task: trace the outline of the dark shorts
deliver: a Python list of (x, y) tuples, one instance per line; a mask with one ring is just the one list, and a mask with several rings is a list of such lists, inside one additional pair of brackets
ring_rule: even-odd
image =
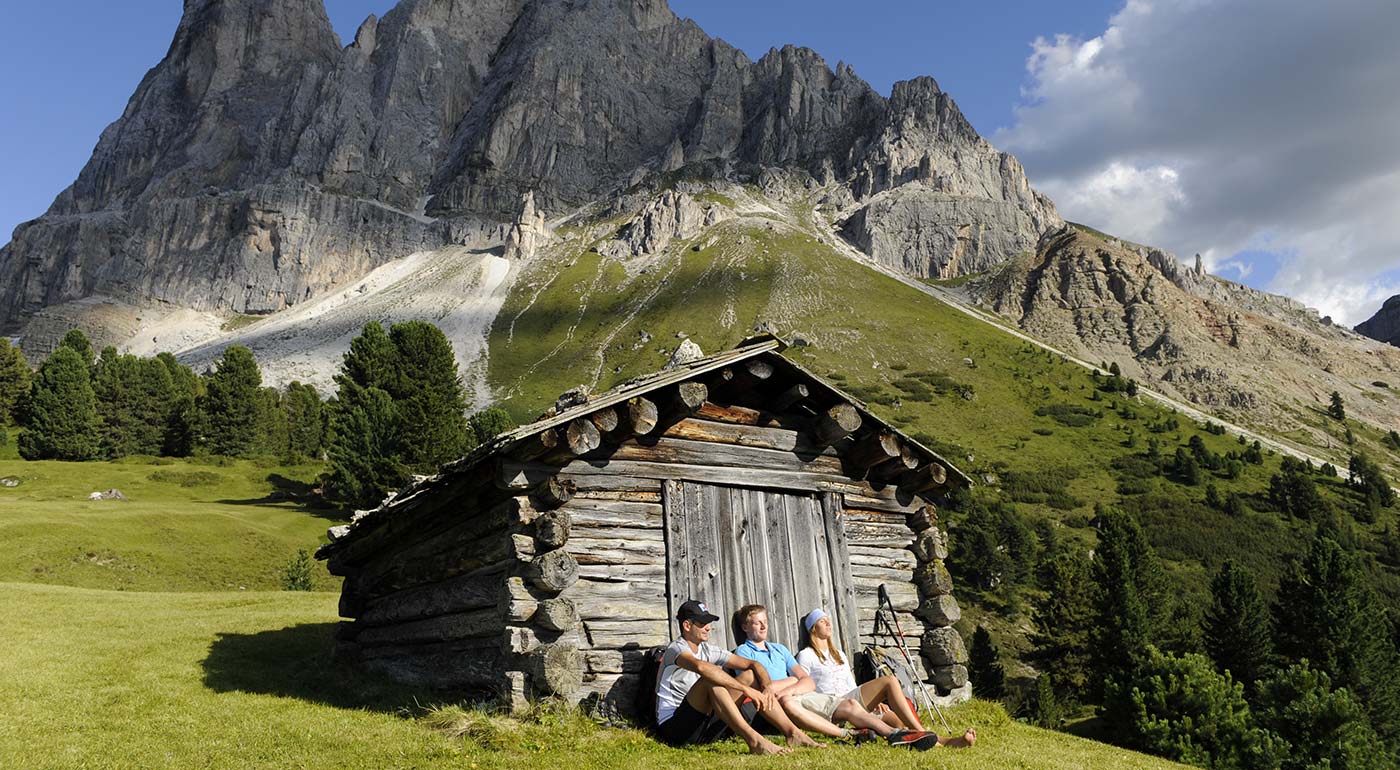
[[(673, 746), (710, 743), (725, 737), (729, 734), (729, 729), (717, 714), (704, 714), (695, 709), (688, 701), (683, 701), (671, 718), (657, 726), (657, 735), (664, 742)], [(741, 713), (745, 720), (751, 724), (759, 718), (755, 705), (752, 701), (746, 700), (739, 705)]]

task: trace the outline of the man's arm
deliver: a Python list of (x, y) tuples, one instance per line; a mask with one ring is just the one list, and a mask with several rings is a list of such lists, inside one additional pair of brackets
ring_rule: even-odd
[[(717, 665), (701, 660), (688, 651), (680, 653), (675, 663), (680, 667), (698, 674), (703, 679), (716, 685), (741, 692), (756, 702), (761, 710), (772, 708), (778, 703), (776, 697), (762, 690), (744, 685), (736, 680)], [(751, 665), (754, 662), (731, 655), (725, 665), (736, 670), (748, 669), (750, 665), (731, 665), (736, 661)], [(765, 688), (767, 677), (761, 666), (758, 666), (754, 676), (763, 678)]]
[(794, 665), (789, 667), (789, 676), (793, 677), (797, 680), (788, 686), (785, 691), (780, 695), (789, 696), (797, 696), (815, 691), (815, 682), (804, 667), (800, 665)]

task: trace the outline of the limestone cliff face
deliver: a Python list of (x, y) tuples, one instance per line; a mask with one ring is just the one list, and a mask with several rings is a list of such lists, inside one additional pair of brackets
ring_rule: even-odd
[(1355, 331), (1368, 337), (1400, 347), (1400, 294), (1388, 299), (1373, 317), (1355, 327)]
[(11, 329), (46, 306), (95, 295), (235, 312), (272, 312), (305, 300), (407, 253), (454, 244), (482, 247), (501, 244), (521, 217), (522, 199), (531, 194), (539, 218), (552, 219), (671, 172), (751, 182), (777, 169), (840, 202), (846, 235), (878, 259), (920, 275), (955, 275), (985, 268), (1030, 248), (1045, 229), (1061, 223), (1051, 203), (1030, 188), (1018, 163), (980, 138), (930, 77), (899, 84), (887, 100), (843, 64), (831, 70), (814, 52), (790, 46), (755, 61), (671, 12), (664, 0), (403, 0), (382, 19), (367, 19), (351, 45), (341, 48), (319, 0), (188, 0), (171, 49), (140, 84), (123, 115), (104, 132), (88, 165), (42, 218), (20, 226), (0, 254), (0, 324)]
[(1366, 397), (1373, 380), (1392, 381), (1400, 370), (1400, 351), (1386, 348), (1321, 319), (1295, 301), (1251, 289), (1183, 265), (1171, 255), (1095, 235), (1071, 226), (1047, 234), (1034, 254), (1006, 262), (970, 288), (972, 296), (1008, 318), (1024, 330), (1088, 361), (1116, 361), (1125, 373), (1166, 392), (1248, 422), (1296, 430), (1299, 426), (1298, 414), (1325, 406), (1332, 391), (1340, 391), (1357, 416), (1381, 426), (1400, 420), (1400, 403)]

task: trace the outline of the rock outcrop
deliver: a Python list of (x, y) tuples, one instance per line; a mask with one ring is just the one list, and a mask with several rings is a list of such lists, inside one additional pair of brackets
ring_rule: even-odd
[(1044, 237), (1034, 254), (1009, 261), (969, 286), (970, 295), (1037, 337), (1090, 362), (1115, 361), (1125, 374), (1170, 394), (1254, 424), (1289, 430), (1298, 429), (1297, 413), (1325, 402), (1333, 390), (1339, 391), (1362, 418), (1379, 426), (1400, 420), (1400, 404), (1363, 396), (1373, 380), (1391, 381), (1400, 369), (1400, 351), (1390, 350), (1325, 321), (1295, 301), (1251, 289), (1186, 266), (1170, 255), (1067, 226)]
[(1357, 325), (1354, 331), (1376, 340), (1400, 347), (1400, 294), (1388, 299), (1372, 318)]
[(96, 295), (224, 312), (269, 313), (302, 302), (412, 252), (458, 245), (491, 248), (513, 237), (513, 254), (527, 253), (533, 224), (518, 222), (523, 195), (531, 193), (538, 219), (558, 217), (670, 172), (754, 182), (774, 168), (806, 179), (847, 210), (847, 232), (880, 259), (926, 276), (982, 269), (1028, 248), (1044, 228), (1060, 223), (1050, 202), (1030, 189), (1018, 163), (980, 138), (930, 77), (899, 84), (887, 100), (843, 64), (832, 69), (813, 51), (787, 46), (755, 61), (672, 13), (664, 0), (403, 0), (380, 20), (370, 16), (349, 46), (341, 48), (319, 0), (188, 0), (171, 49), (141, 83), (122, 116), (104, 132), (88, 165), (42, 218), (21, 225), (0, 253), (0, 325), (11, 331), (46, 306)]
[(688, 194), (674, 191), (666, 191), (647, 205), (620, 230), (617, 238), (601, 247), (599, 251), (605, 256), (617, 259), (654, 254), (664, 251), (675, 239), (686, 240), (694, 237), (708, 227), (735, 216), (730, 209), (715, 203), (705, 204)]

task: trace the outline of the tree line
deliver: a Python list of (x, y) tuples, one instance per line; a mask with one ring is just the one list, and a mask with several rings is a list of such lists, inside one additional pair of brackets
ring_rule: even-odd
[(413, 320), (385, 328), (377, 322), (368, 323), (351, 344), (334, 379), (337, 393), (325, 401), (313, 386), (294, 381), (280, 389), (264, 386), (259, 366), (249, 348), (230, 345), (211, 369), (199, 375), (166, 352), (148, 359), (106, 348), (97, 354), (82, 331), (71, 330), (33, 373), (18, 348), (0, 339), (0, 430), (13, 423), (23, 429), (16, 444), (25, 460), (107, 461), (133, 455), (272, 457), (288, 463), (325, 460), (329, 468), (320, 481), (325, 501), (348, 507), (373, 506), (416, 474), (427, 474), (515, 424), (505, 411), (496, 406), (468, 417), (465, 394), (450, 343), (435, 325)]

